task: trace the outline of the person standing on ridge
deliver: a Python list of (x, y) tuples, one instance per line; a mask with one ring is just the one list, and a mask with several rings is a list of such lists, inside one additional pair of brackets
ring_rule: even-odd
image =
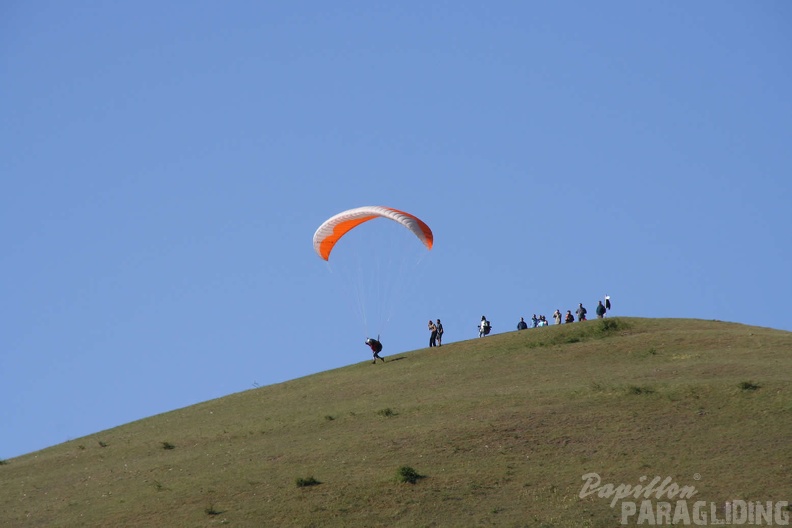
[(442, 340), (444, 329), (443, 331), (443, 326), (440, 320), (441, 319), (437, 319), (435, 324), (437, 333), (437, 346), (442, 346)]
[(437, 328), (431, 319), (428, 322), (428, 328), (430, 332), (429, 348), (430, 347), (435, 347), (436, 345), (437, 332)]
[(556, 325), (560, 325), (562, 321), (562, 317), (561, 313), (559, 309), (556, 309), (556, 310), (553, 315), (554, 320)]
[(577, 310), (576, 309), (576, 314), (578, 318), (578, 322), (584, 321), (586, 320), (586, 316), (587, 310), (583, 307), (582, 303), (579, 303), (579, 306)]
[(524, 317), (521, 317), (520, 320), (517, 325), (517, 330), (524, 330), (528, 328), (528, 326), (526, 322), (524, 321)]
[(489, 321), (487, 320), (485, 316), (482, 316), (481, 321), (479, 325), (479, 337), (484, 337), (484, 336), (489, 334), (491, 329), (491, 325)]
[(573, 323), (574, 321), (574, 316), (572, 315), (570, 310), (568, 310), (565, 316), (565, 322), (566, 324)]
[(596, 314), (598, 318), (602, 319), (604, 316), (606, 312), (606, 308), (602, 303), (602, 301), (598, 301), (598, 305), (596, 309)]

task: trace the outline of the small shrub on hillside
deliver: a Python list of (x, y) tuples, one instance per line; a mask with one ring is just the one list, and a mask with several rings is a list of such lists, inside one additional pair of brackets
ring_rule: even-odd
[(0, 459), (0, 465), (6, 465), (10, 463), (6, 460), (2, 459)]
[(99, 440), (101, 441), (98, 441), (99, 446), (103, 448), (108, 447), (108, 444), (103, 441)]
[(296, 479), (296, 483), (297, 487), (305, 487), (314, 486), (322, 483), (316, 479), (312, 476), (307, 478), (300, 478)]
[(625, 327), (624, 323), (618, 319), (602, 319), (598, 320), (598, 324), (596, 328), (597, 333), (601, 335), (608, 335), (624, 329)]
[(323, 418), (327, 421), (332, 421), (336, 419), (331, 415), (327, 415)]
[(396, 415), (396, 412), (394, 411), (390, 408), (381, 409), (378, 413), (380, 416), (387, 417), (391, 417)]
[(419, 474), (418, 474), (416, 470), (411, 467), (407, 466), (401, 466), (397, 471), (397, 478), (398, 482), (414, 484), (420, 479), (425, 477)]
[(219, 515), (223, 513), (223, 511), (218, 510), (214, 504), (211, 504), (203, 510), (208, 515), (212, 516)]
[(165, 450), (170, 450), (175, 449), (176, 446), (167, 441), (164, 441), (160, 443)]
[(632, 385), (627, 388), (627, 393), (633, 395), (651, 394), (655, 392), (654, 389), (647, 387), (641, 387)]
[(744, 381), (739, 384), (739, 388), (744, 391), (754, 391), (759, 389), (760, 387), (761, 386), (750, 381)]

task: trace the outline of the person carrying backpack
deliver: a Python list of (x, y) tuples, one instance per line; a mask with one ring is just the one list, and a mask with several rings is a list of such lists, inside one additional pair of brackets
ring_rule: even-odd
[(380, 357), (378, 354), (382, 351), (383, 347), (380, 341), (376, 339), (367, 338), (365, 342), (371, 349), (373, 353), (373, 359), (372, 363), (375, 364), (377, 359), (379, 359), (383, 362), (385, 362), (384, 358)]
[(481, 321), (479, 325), (479, 337), (482, 337), (489, 334), (491, 329), (491, 325), (489, 321), (487, 320), (485, 316), (482, 316)]

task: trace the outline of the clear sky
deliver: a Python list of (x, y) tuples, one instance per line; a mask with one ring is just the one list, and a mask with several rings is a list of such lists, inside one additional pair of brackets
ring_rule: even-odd
[(436, 243), (396, 306), (383, 338), (385, 356), (427, 346), (427, 319), (442, 318), (446, 343), (474, 338), (482, 313), (492, 321), (495, 333), (513, 330), (520, 316), (573, 310), (581, 301), (592, 313), (598, 299), (611, 295), (614, 315), (715, 319), (792, 330), (792, 7), (789, 1), (603, 2), (464, 1), (336, 2), (112, 2), (7, 0), (0, 5), (0, 375), (0, 459), (6, 459), (173, 409), (369, 359), (358, 317), (341, 295), (327, 264), (314, 253), (310, 239), (321, 221), (347, 208), (382, 204), (415, 213), (433, 228)]

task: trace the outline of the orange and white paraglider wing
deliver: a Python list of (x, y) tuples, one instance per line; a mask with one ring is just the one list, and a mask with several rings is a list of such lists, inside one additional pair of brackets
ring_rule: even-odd
[(313, 245), (316, 252), (323, 260), (328, 260), (332, 250), (341, 237), (359, 225), (375, 218), (388, 218), (401, 224), (410, 230), (429, 250), (433, 246), (433, 233), (426, 223), (413, 215), (396, 209), (380, 206), (366, 206), (345, 211), (334, 216), (323, 223), (316, 231), (313, 238)]

